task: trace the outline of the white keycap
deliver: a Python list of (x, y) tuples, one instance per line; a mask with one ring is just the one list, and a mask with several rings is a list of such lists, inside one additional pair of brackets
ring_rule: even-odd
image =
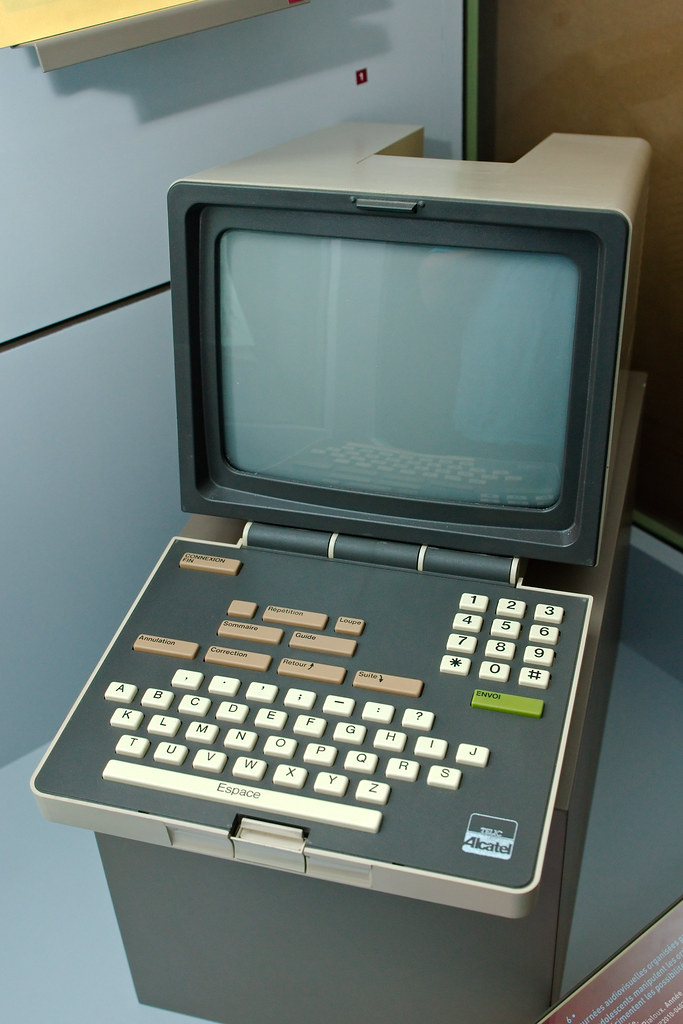
[(485, 767), (488, 762), (490, 754), (490, 750), (485, 747), (461, 743), (458, 748), (455, 759), (456, 763), (473, 767)]
[(522, 627), (521, 622), (506, 618), (498, 618), (493, 621), (490, 632), (492, 637), (510, 640), (516, 640), (520, 636)]
[(526, 603), (520, 600), (504, 598), (498, 601), (496, 609), (496, 614), (507, 618), (520, 619), (524, 617), (526, 610)]
[(279, 689), (277, 685), (257, 682), (250, 683), (246, 693), (246, 699), (264, 703), (271, 703), (276, 699)]
[(165, 691), (153, 688), (149, 688), (145, 692), (141, 700), (141, 706), (148, 708), (153, 708), (159, 710), (168, 710), (174, 699), (174, 695), (172, 691)]
[(377, 731), (373, 741), (373, 745), (375, 749), (398, 753), (402, 752), (407, 741), (407, 736), (405, 733), (382, 729)]
[(217, 721), (227, 723), (242, 724), (247, 718), (249, 711), (248, 705), (231, 702), (221, 702), (216, 712), (216, 717)]
[(286, 724), (289, 715), (284, 711), (271, 708), (260, 708), (255, 717), (254, 723), (257, 728), (264, 728), (274, 730), (282, 730)]
[(180, 744), (162, 743), (156, 749), (153, 756), (156, 762), (169, 765), (179, 766), (183, 764), (188, 753), (188, 748)]
[(290, 737), (278, 736), (269, 736), (264, 743), (264, 755), (271, 757), (277, 757), (285, 759), (291, 759), (294, 755), (298, 746), (297, 741)]
[(129, 708), (116, 708), (110, 719), (110, 724), (116, 728), (125, 728), (134, 730), (138, 729), (143, 720), (144, 716), (141, 711)]
[(199, 770), (218, 774), (223, 771), (228, 758), (224, 753), (216, 751), (204, 749), (200, 749), (194, 756), (192, 763), (193, 768)]
[(446, 646), (447, 651), (463, 655), (472, 654), (476, 651), (478, 640), (476, 636), (459, 633), (451, 633), (448, 639)]
[(445, 740), (425, 736), (421, 736), (416, 739), (414, 750), (415, 755), (429, 758), (442, 760), (446, 755), (448, 748), (448, 742)]
[(164, 715), (154, 715), (150, 720), (147, 727), (148, 733), (155, 735), (170, 737), (174, 737), (177, 733), (181, 725), (181, 720), (174, 717), (168, 717)]
[(562, 623), (564, 616), (564, 608), (558, 606), (538, 604), (535, 609), (534, 614), (534, 620), (557, 625)]
[(291, 708), (298, 708), (302, 710), (310, 711), (315, 704), (317, 695), (314, 691), (310, 691), (294, 688), (288, 690), (283, 702), (286, 707)]
[(384, 783), (367, 780), (361, 780), (358, 784), (355, 794), (355, 799), (368, 803), (382, 806), (387, 803), (391, 792), (391, 788), (388, 784)]
[(349, 780), (346, 776), (324, 772), (317, 774), (313, 787), (315, 792), (321, 795), (340, 797), (344, 796), (348, 787)]
[(479, 678), (483, 680), (495, 682), (507, 682), (510, 672), (510, 666), (504, 663), (483, 661), (480, 666), (479, 674)]
[(463, 677), (468, 675), (471, 667), (471, 660), (457, 655), (446, 655), (441, 659), (440, 668), (440, 673), (450, 674)]
[(171, 685), (175, 688), (193, 691), (197, 691), (200, 687), (203, 681), (204, 677), (203, 673), (198, 671), (191, 671), (182, 669), (178, 669), (174, 674), (171, 681)]
[(546, 668), (552, 666), (555, 656), (555, 651), (551, 648), (526, 646), (523, 659), (526, 664), (532, 664)]
[(327, 723), (325, 719), (304, 715), (300, 715), (296, 720), (293, 727), (294, 734), (312, 738), (320, 738), (324, 734)]
[(116, 753), (136, 758), (143, 758), (150, 746), (150, 741), (146, 738), (126, 734), (121, 736), (116, 745)]
[(461, 610), (479, 612), (484, 612), (488, 609), (489, 600), (488, 596), (468, 593), (463, 593), (460, 598), (459, 607)]
[(106, 700), (121, 703), (130, 703), (135, 697), (138, 691), (138, 687), (132, 684), (114, 681), (108, 685), (104, 695)]
[(356, 745), (361, 745), (364, 741), (367, 730), (365, 726), (357, 723), (353, 723), (339, 722), (335, 727), (333, 737), (334, 742), (341, 742)]
[(558, 643), (560, 632), (557, 626), (541, 625), (532, 625), (529, 631), (529, 641), (533, 644), (549, 644), (554, 645)]
[(546, 669), (541, 669), (528, 667), (520, 669), (519, 678), (519, 685), (533, 687), (541, 689), (547, 689), (550, 682), (550, 672)]
[(453, 621), (452, 626), (454, 630), (470, 633), (477, 633), (481, 631), (483, 624), (483, 620), (482, 616), (469, 613), (462, 612), (455, 615)]
[(349, 751), (346, 756), (344, 762), (344, 769), (365, 774), (373, 774), (376, 770), (378, 762), (378, 756), (373, 753), (365, 751)]
[(185, 734), (185, 738), (190, 741), (210, 744), (214, 743), (218, 735), (219, 729), (215, 724), (200, 722), (193, 722), (188, 727)]
[(501, 661), (510, 661), (514, 658), (516, 647), (515, 643), (499, 639), (492, 639), (487, 642), (485, 650), (485, 657), (495, 659)]
[(396, 709), (390, 705), (379, 703), (369, 702), (364, 705), (361, 717), (365, 721), (386, 725), (391, 723)]
[(252, 751), (258, 739), (257, 733), (250, 731), (232, 728), (227, 733), (224, 742), (226, 748), (239, 750)]
[(277, 785), (292, 789), (301, 789), (305, 784), (308, 774), (306, 769), (289, 765), (282, 764), (278, 765), (273, 775), (273, 782)]
[(304, 762), (321, 767), (331, 767), (335, 762), (338, 752), (337, 748), (330, 745), (326, 745), (310, 743), (306, 747), (303, 758)]
[(212, 677), (207, 689), (210, 694), (217, 696), (230, 697), (234, 697), (239, 690), (241, 683), (238, 678), (218, 675)]
[(179, 713), (184, 714), (189, 714), (198, 717), (205, 717), (209, 710), (212, 702), (209, 698), (199, 696), (192, 694), (185, 694), (181, 699), (178, 706)]
[[(212, 800), (229, 808), (237, 807), (252, 813), (281, 815), (292, 818), (296, 821), (306, 820), (348, 828), (369, 833), (378, 833), (384, 816), (379, 810), (277, 790), (257, 787), (227, 780), (212, 779), (186, 772), (173, 771), (141, 764), (135, 761), (121, 761), (109, 760), (103, 771), (104, 781), (112, 781), (193, 798)], [(369, 780), (362, 780), (371, 786), (376, 785)]]
[(404, 711), (401, 723), (403, 727), (423, 731), (430, 731), (434, 722), (434, 713), (420, 709), (409, 708)]
[(322, 708), (323, 713), (343, 717), (351, 717), (355, 708), (355, 700), (351, 698), (328, 695), (325, 700)]
[(459, 787), (462, 777), (462, 773), (457, 769), (444, 766), (435, 765), (430, 768), (427, 778), (427, 784), (433, 787), (451, 790), (455, 790)]
[(395, 780), (399, 780), (412, 782), (416, 780), (418, 776), (420, 768), (419, 762), (396, 758), (392, 758), (388, 761), (385, 772), (386, 777)]
[(253, 781), (260, 781), (264, 776), (267, 769), (267, 764), (264, 760), (249, 758), (243, 756), (237, 758), (234, 763), (232, 769), (232, 774), (236, 778)]

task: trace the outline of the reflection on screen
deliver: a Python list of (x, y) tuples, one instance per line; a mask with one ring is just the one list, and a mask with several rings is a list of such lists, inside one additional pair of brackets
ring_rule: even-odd
[(224, 232), (219, 243), (220, 365), (224, 447), (227, 459), (236, 469), (280, 479), (361, 492), (522, 507), (548, 507), (558, 500), (562, 473), (578, 285), (578, 267), (564, 255), (496, 250), (434, 247), (400, 243), (237, 230)]

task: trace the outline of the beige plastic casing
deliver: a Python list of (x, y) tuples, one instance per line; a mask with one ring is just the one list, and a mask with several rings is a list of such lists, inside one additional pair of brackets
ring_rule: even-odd
[[(613, 443), (621, 421), (625, 391), (624, 374), (630, 367), (643, 240), (651, 148), (648, 142), (639, 138), (553, 133), (514, 163), (465, 161), (424, 157), (424, 129), (418, 125), (344, 122), (250, 156), (183, 178), (188, 182), (282, 189), (331, 191), (356, 196), (413, 197), (417, 199), (456, 199), (474, 202), (613, 212), (622, 216), (628, 224), (628, 249), (623, 286), (625, 298), (622, 308), (618, 356), (602, 497), (604, 509), (611, 468)], [(602, 537), (598, 536), (598, 558)]]
[(631, 226), (631, 234), (622, 341), (622, 364), (628, 361), (632, 336), (638, 272), (642, 242), (643, 207), (646, 202), (650, 147), (643, 139), (594, 135), (552, 134), (514, 163), (478, 162), (423, 157), (424, 128), (413, 125), (345, 122), (258, 153), (183, 179), (187, 181), (275, 188), (327, 190), (348, 193), (471, 200), (470, 201), (613, 211), (621, 213)]

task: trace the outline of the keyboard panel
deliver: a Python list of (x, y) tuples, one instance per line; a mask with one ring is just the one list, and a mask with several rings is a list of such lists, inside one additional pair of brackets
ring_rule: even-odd
[(289, 553), (174, 540), (146, 586), (52, 748), (36, 779), (37, 790), (51, 797), (234, 831), (243, 815), (302, 828), (313, 847), (483, 884), (522, 889), (534, 876), (559, 772), (558, 762), (579, 661), (589, 600), (579, 596), (537, 592), (494, 583)]

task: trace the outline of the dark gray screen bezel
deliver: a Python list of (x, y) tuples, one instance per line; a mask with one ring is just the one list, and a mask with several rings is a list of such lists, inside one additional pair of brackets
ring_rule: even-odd
[[(378, 211), (360, 207), (349, 194), (181, 182), (172, 188), (169, 199), (182, 505), (188, 511), (457, 548), (589, 564), (597, 558), (606, 462), (617, 368), (624, 274), (628, 244), (628, 221), (618, 212), (511, 205), (414, 197), (414, 212)], [(545, 510), (434, 502), (345, 492), (243, 473), (231, 467), (222, 448), (218, 380), (216, 249), (219, 236), (231, 227), (387, 240), (559, 253), (578, 264), (580, 278), (563, 489), (557, 504)]]

